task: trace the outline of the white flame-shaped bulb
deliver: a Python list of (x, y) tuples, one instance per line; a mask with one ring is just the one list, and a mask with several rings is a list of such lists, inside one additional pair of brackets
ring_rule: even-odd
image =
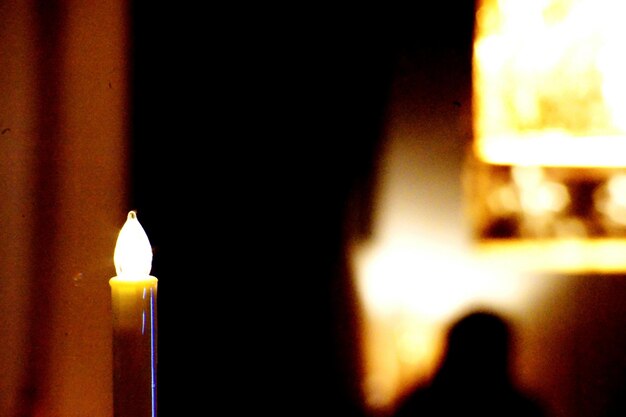
[(130, 211), (124, 224), (119, 233), (114, 252), (114, 263), (118, 277), (129, 279), (144, 279), (150, 275), (152, 263), (152, 249), (147, 235), (138, 220), (136, 211)]

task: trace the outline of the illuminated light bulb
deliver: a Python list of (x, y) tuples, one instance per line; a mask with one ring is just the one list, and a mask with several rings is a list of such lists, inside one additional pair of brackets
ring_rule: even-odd
[(114, 252), (114, 263), (118, 277), (129, 280), (138, 280), (145, 279), (150, 274), (152, 263), (152, 249), (147, 235), (137, 218), (136, 211), (130, 211), (124, 224), (119, 233)]

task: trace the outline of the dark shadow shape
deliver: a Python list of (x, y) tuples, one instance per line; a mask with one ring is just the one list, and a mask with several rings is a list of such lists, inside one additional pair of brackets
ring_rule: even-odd
[(477, 311), (463, 317), (452, 326), (448, 334), (446, 355), (438, 371), (430, 384), (416, 389), (403, 399), (393, 417), (467, 416), (542, 417), (546, 414), (538, 402), (515, 387), (510, 376), (509, 363), (511, 338), (509, 325), (498, 315), (482, 311)]

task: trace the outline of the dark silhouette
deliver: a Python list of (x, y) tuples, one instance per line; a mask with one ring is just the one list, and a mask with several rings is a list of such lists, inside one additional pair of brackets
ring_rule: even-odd
[(509, 363), (511, 337), (509, 325), (498, 315), (483, 311), (477, 311), (463, 317), (451, 327), (448, 335), (446, 355), (437, 373), (429, 385), (415, 389), (402, 401), (393, 417), (470, 416), (492, 417), (541, 417), (545, 415), (538, 403), (515, 387), (510, 376)]

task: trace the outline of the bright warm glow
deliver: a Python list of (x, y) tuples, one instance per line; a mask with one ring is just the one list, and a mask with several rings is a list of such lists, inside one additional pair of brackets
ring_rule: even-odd
[(618, 174), (610, 178), (604, 186), (597, 190), (595, 197), (595, 203), (598, 211), (604, 215), (610, 221), (621, 227), (626, 227), (626, 175), (622, 174)]
[(557, 212), (562, 210), (569, 202), (569, 196), (564, 185), (554, 182), (547, 181), (544, 177), (542, 168), (537, 166), (516, 166), (512, 168), (512, 175), (515, 186), (518, 190), (520, 197), (520, 207), (523, 212), (533, 215), (544, 215), (550, 212)]
[(118, 277), (130, 280), (146, 278), (150, 274), (152, 261), (152, 249), (147, 235), (139, 222), (135, 211), (130, 211), (124, 224), (119, 233), (114, 253), (114, 262)]
[(448, 250), (437, 245), (416, 245), (407, 242), (386, 244), (366, 250), (354, 257), (360, 281), (359, 293), (370, 311), (378, 317), (392, 317), (398, 314), (409, 314), (433, 322), (444, 321), (463, 310), (474, 306), (489, 305), (498, 305), (504, 310), (514, 312), (525, 305), (537, 289), (534, 283), (530, 285), (520, 266), (511, 264), (501, 265), (496, 263), (484, 264), (461, 250)]
[(483, 242), (476, 250), (477, 257), (481, 257), (485, 262), (496, 262), (504, 260), (508, 263), (530, 271), (549, 273), (612, 273), (624, 271), (624, 253), (626, 253), (626, 244), (623, 239), (607, 239), (589, 240), (572, 238), (574, 239), (558, 239), (546, 240), (539, 244), (533, 239), (520, 239), (513, 242)]
[(623, 41), (626, 37), (626, 2), (617, 0), (484, 0), (479, 3), (476, 19), (476, 34), (474, 48), (474, 78), (475, 134), (478, 156), (486, 162), (505, 165), (532, 164), (558, 166), (626, 166), (626, 64)]
[(538, 281), (522, 271), (521, 264), (492, 262), (487, 264), (473, 257), (466, 247), (453, 242), (440, 241), (439, 236), (430, 236), (428, 240), (395, 238), (359, 248), (353, 256), (358, 285), (357, 289), (367, 314), (365, 359), (366, 375), (363, 388), (368, 406), (373, 409), (384, 410), (392, 405), (397, 395), (416, 381), (427, 381), (435, 372), (444, 348), (443, 332), (453, 316), (457, 317), (474, 308), (489, 307), (511, 316), (522, 316), (549, 284), (544, 280)]

